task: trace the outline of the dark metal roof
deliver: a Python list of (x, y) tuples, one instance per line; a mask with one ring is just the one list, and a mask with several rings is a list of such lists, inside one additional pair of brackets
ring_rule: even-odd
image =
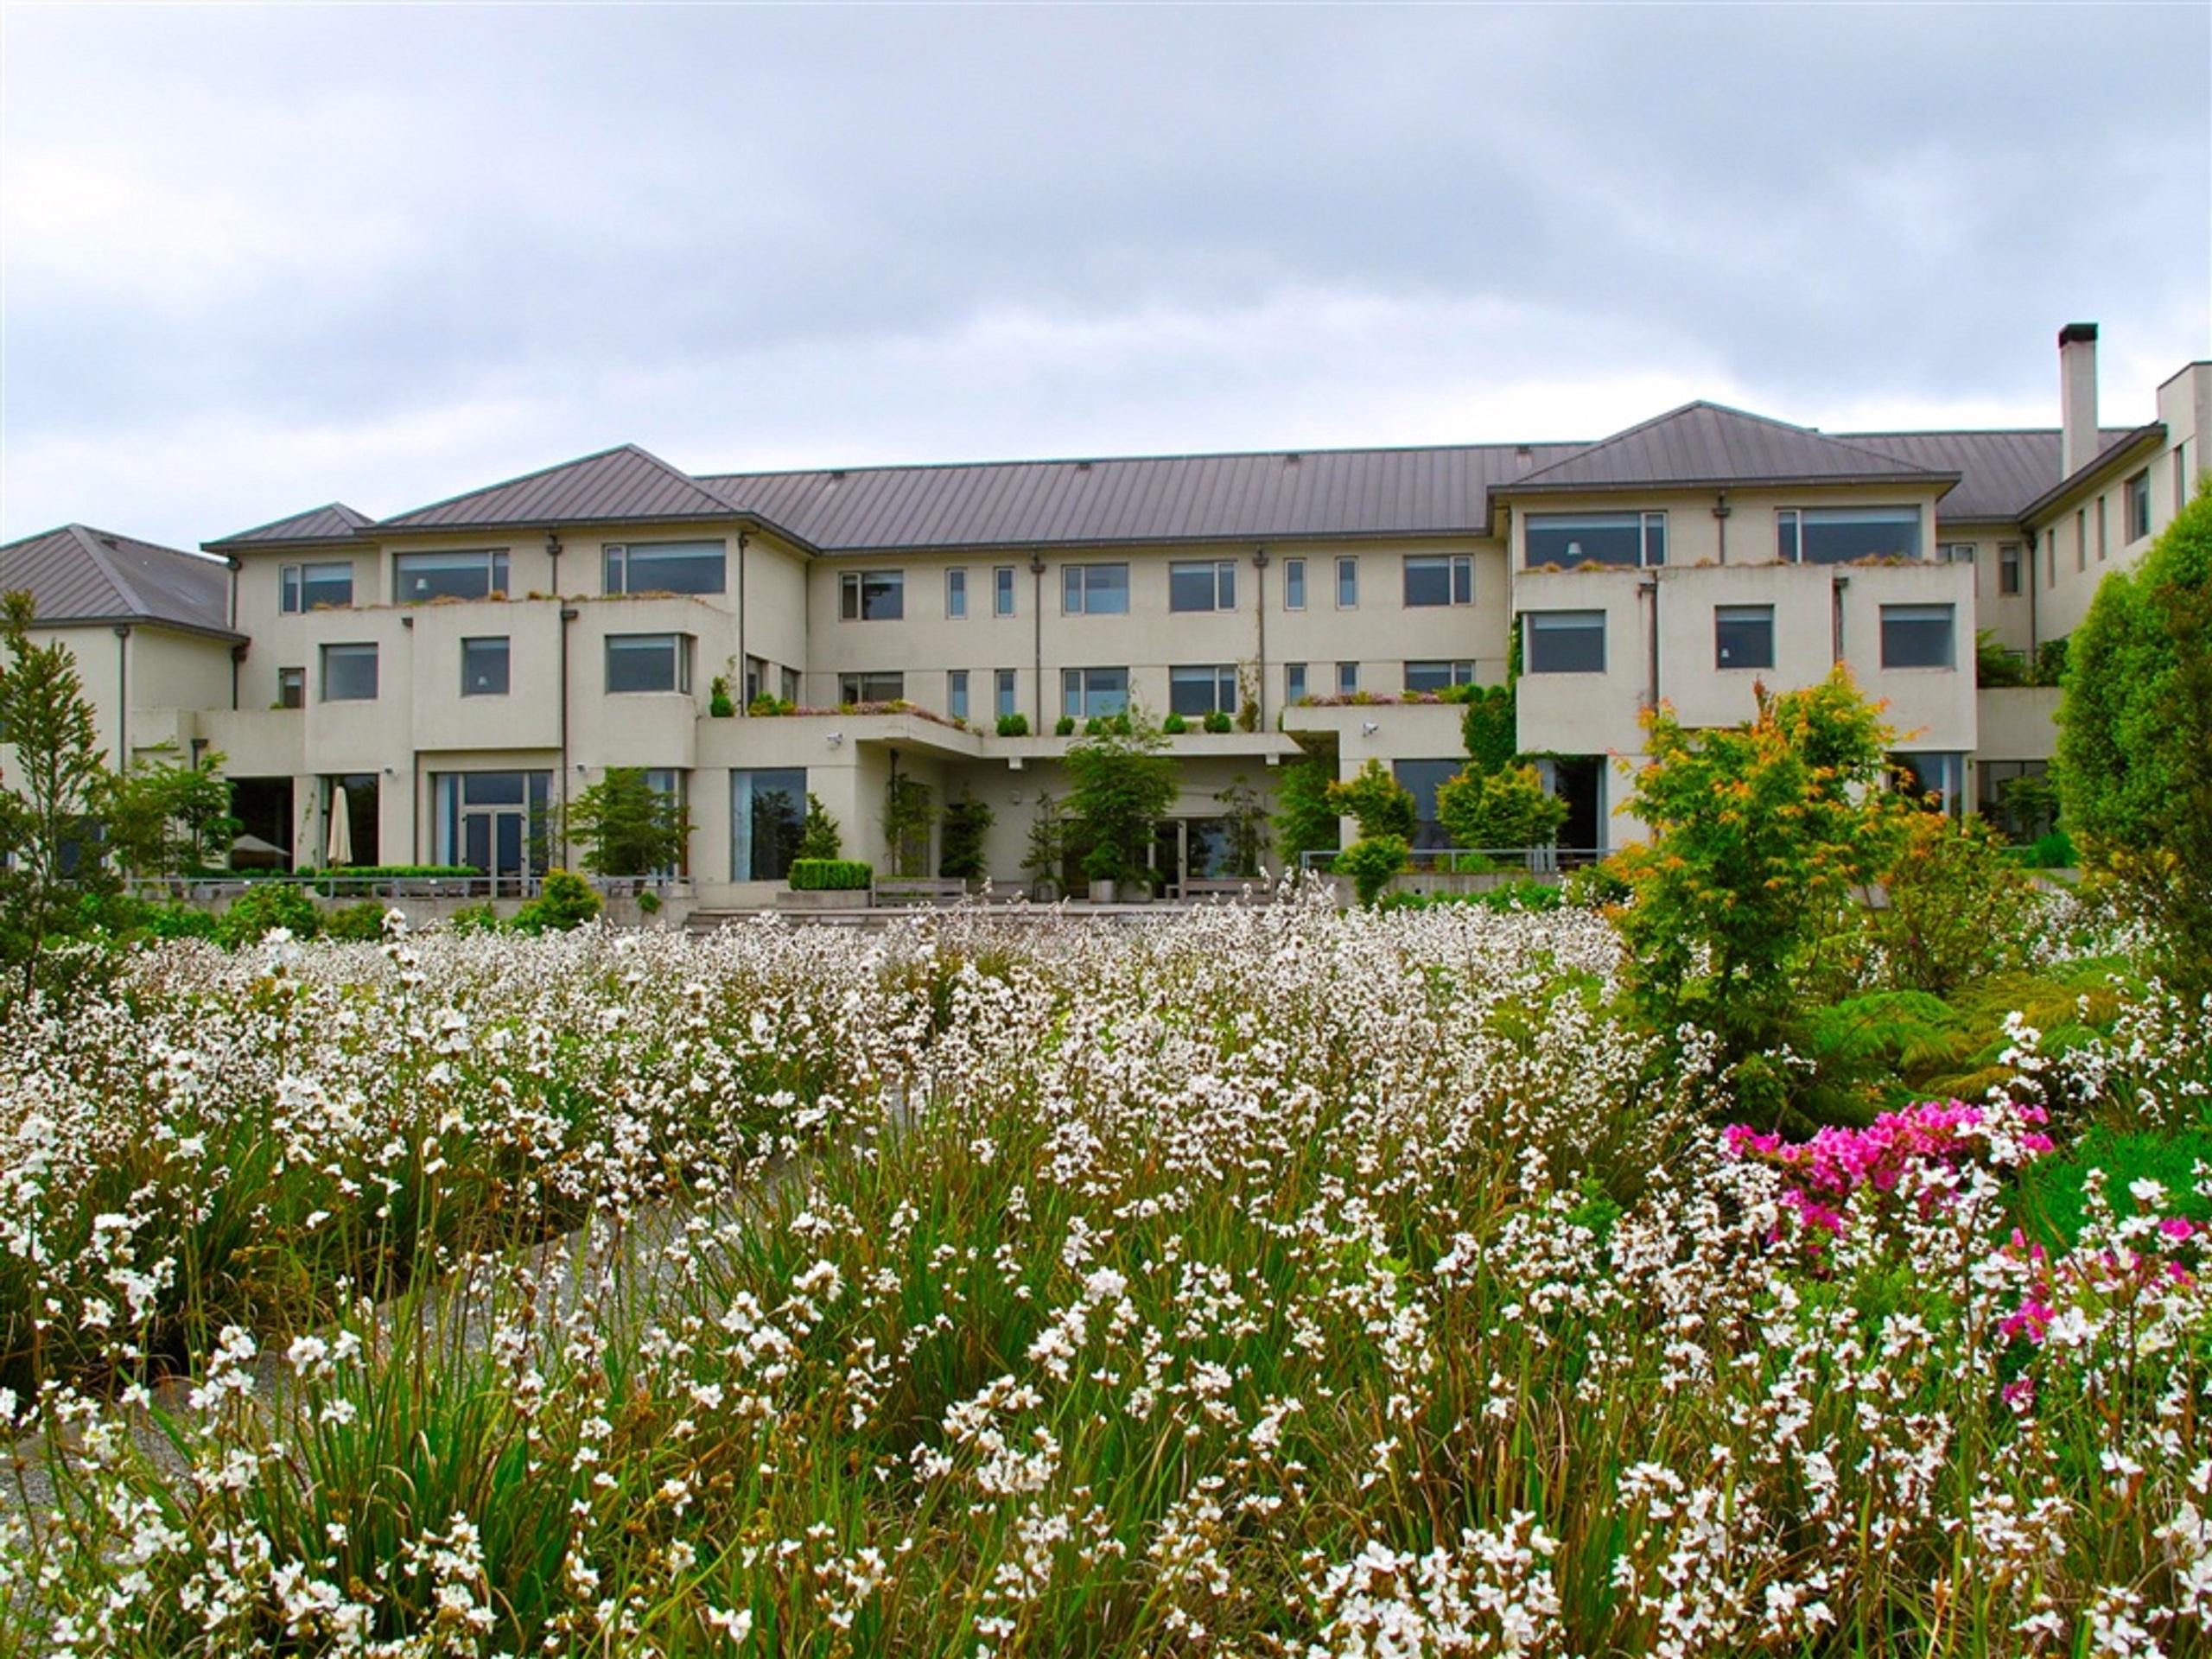
[(356, 531), (374, 523), (370, 517), (342, 503), (331, 503), (201, 544), (204, 550), (265, 548), (327, 543), (352, 539)]
[(1034, 461), (703, 475), (702, 483), (826, 550), (848, 552), (930, 548), (982, 548), (1488, 533), (1487, 492), (1497, 484), (1573, 453), (1580, 444), (1543, 443)]
[(1503, 487), (1500, 493), (1556, 493), (1662, 486), (1723, 486), (1782, 482), (1897, 482), (1923, 485), (1954, 482), (1956, 474), (1940, 472), (1804, 428), (1706, 402), (1695, 402), (1640, 423)]
[(378, 521), (370, 531), (487, 529), (635, 520), (728, 519), (754, 516), (710, 488), (634, 445), (623, 445)]
[[(1941, 501), (1940, 517), (1951, 521), (1983, 520), (2015, 523), (2035, 499), (2061, 481), (2061, 433), (2054, 428), (2038, 429), (1848, 434), (1838, 435), (1846, 442), (1887, 454), (1923, 467), (1959, 473), (1961, 482)], [(2131, 429), (2104, 429), (2101, 433), (2101, 454), (2129, 435)]]
[(241, 639), (229, 626), (230, 572), (221, 561), (73, 524), (0, 547), (0, 592), (22, 590), (31, 593), (39, 621), (48, 624), (154, 622)]

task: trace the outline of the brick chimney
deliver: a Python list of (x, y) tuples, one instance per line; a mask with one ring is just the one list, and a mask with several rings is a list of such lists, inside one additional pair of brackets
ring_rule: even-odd
[(2061, 373), (2062, 418), (2062, 476), (2069, 477), (2095, 457), (2100, 448), (2097, 403), (2097, 355), (2098, 325), (2091, 321), (2066, 324), (2058, 334)]

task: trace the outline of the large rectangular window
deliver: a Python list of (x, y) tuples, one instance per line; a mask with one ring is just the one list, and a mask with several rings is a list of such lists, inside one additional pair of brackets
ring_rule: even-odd
[(1664, 512), (1529, 513), (1524, 524), (1524, 563), (1529, 569), (1554, 565), (1568, 569), (1587, 564), (1627, 568), (1657, 566), (1666, 563), (1667, 518)]
[(903, 700), (905, 693), (903, 671), (871, 671), (841, 674), (839, 677), (839, 700), (841, 704), (882, 703)]
[(1777, 556), (1782, 561), (1810, 563), (1846, 563), (1865, 559), (1888, 558), (1916, 559), (1921, 556), (1921, 512), (1913, 506), (1786, 508), (1777, 512)]
[(1177, 613), (1227, 611), (1235, 609), (1236, 563), (1232, 560), (1196, 562), (1173, 562), (1170, 565), (1170, 609)]
[(1290, 611), (1304, 611), (1306, 607), (1306, 560), (1303, 557), (1288, 557), (1283, 561), (1284, 608)]
[(1898, 791), (1930, 810), (1956, 817), (1961, 812), (1963, 791), (1964, 755), (1955, 752), (1899, 752), (1890, 755), (1894, 785)]
[(692, 639), (683, 634), (660, 633), (653, 634), (612, 634), (606, 637), (606, 687), (607, 693), (676, 692), (688, 694), (691, 689)]
[(1339, 609), (1357, 608), (1358, 604), (1358, 560), (1353, 556), (1339, 556), (1335, 563), (1336, 604)]
[(508, 695), (510, 689), (510, 641), (508, 637), (464, 638), (461, 642), (461, 696), (467, 696)]
[(321, 696), (324, 702), (375, 700), (378, 694), (378, 646), (373, 643), (324, 645), (321, 648)]
[(1202, 717), (1211, 713), (1235, 713), (1237, 699), (1236, 671), (1234, 664), (1174, 666), (1170, 669), (1170, 712), (1187, 716)]
[(1474, 683), (1474, 664), (1470, 660), (1407, 661), (1404, 664), (1403, 684), (1408, 693), (1435, 693), (1457, 686), (1470, 685)]
[(2151, 489), (2149, 472), (2146, 468), (2127, 479), (2125, 487), (2126, 515), (2126, 540), (2131, 543), (2151, 534)]
[(725, 545), (720, 540), (606, 545), (603, 550), (603, 588), (607, 594), (693, 594), (724, 593), (727, 583)]
[(1880, 607), (1881, 658), (1883, 668), (1950, 668), (1955, 666), (1955, 607), (1948, 604), (1921, 604), (1917, 605), (1885, 605)]
[(507, 592), (509, 556), (505, 550), (480, 550), (466, 551), (403, 554), (395, 558), (395, 600), (399, 604), (423, 603), (439, 600), (480, 600)]
[(2022, 589), (2023, 545), (2018, 543), (2005, 543), (1999, 545), (1998, 560), (1999, 591), (2000, 595), (2018, 595)]
[(783, 880), (797, 853), (806, 809), (806, 774), (804, 769), (735, 769), (731, 772), (732, 874), (733, 880)]
[(1014, 567), (1002, 566), (994, 569), (994, 613), (995, 617), (1007, 618), (1016, 615), (1017, 603), (1016, 570)]
[(1285, 700), (1287, 704), (1301, 703), (1308, 696), (1308, 664), (1303, 661), (1285, 664)]
[(1070, 564), (1063, 566), (1063, 608), (1065, 614), (1126, 614), (1128, 610), (1128, 566), (1125, 563), (1104, 564)]
[(947, 701), (945, 711), (949, 717), (963, 721), (968, 719), (969, 712), (969, 670), (952, 670), (947, 671)]
[(1599, 610), (1526, 613), (1525, 671), (1530, 673), (1603, 672), (1605, 667), (1605, 613)]
[(1774, 609), (1772, 605), (1716, 606), (1715, 609), (1716, 667), (1721, 669), (1771, 669), (1775, 664)]
[(1471, 556), (1407, 556), (1403, 561), (1403, 603), (1409, 607), (1465, 606), (1473, 602), (1472, 563)]
[(280, 569), (280, 609), (286, 613), (310, 612), (319, 609), (350, 607), (353, 604), (353, 568), (351, 561), (286, 564)]
[(1071, 668), (1063, 670), (1063, 715), (1081, 719), (1119, 715), (1128, 709), (1128, 673), (1127, 668)]
[(944, 572), (945, 588), (945, 614), (948, 620), (965, 620), (968, 614), (967, 582), (967, 570), (963, 568), (950, 568)]
[(841, 574), (841, 620), (902, 620), (904, 611), (904, 571), (847, 571)]
[(1017, 712), (1017, 691), (1016, 671), (1011, 669), (1001, 669), (995, 671), (995, 716), (1001, 718), (1011, 716)]

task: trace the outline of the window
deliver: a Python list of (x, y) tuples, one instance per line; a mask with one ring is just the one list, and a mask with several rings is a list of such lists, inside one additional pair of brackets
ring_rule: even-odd
[(303, 707), (305, 700), (305, 682), (306, 671), (304, 666), (284, 666), (277, 670), (278, 707), (293, 710)]
[(1413, 845), (1418, 849), (1436, 849), (1449, 846), (1449, 838), (1438, 818), (1436, 798), (1439, 787), (1467, 768), (1465, 757), (1454, 760), (1399, 760), (1391, 765), (1395, 780), (1414, 798), (1417, 823)]
[(431, 779), (434, 855), (436, 862), (467, 865), (492, 878), (510, 880), (543, 872), (549, 861), (552, 772), (538, 770), (524, 772), (479, 772), (434, 773)]
[(1225, 611), (1235, 609), (1236, 563), (1225, 561), (1175, 562), (1170, 563), (1170, 609), (1178, 613)]
[(1287, 704), (1296, 704), (1303, 702), (1308, 696), (1307, 664), (1302, 661), (1285, 664), (1285, 699)]
[(780, 670), (780, 696), (782, 701), (795, 705), (798, 702), (800, 690), (800, 676), (796, 669), (786, 667)]
[(2145, 468), (2128, 479), (2125, 486), (2126, 524), (2126, 540), (2131, 543), (2151, 534), (2151, 491), (2149, 470)]
[(327, 645), (321, 647), (321, 674), (322, 700), (326, 702), (375, 700), (378, 696), (378, 647), (374, 643)]
[(1291, 611), (1302, 611), (1306, 608), (1306, 563), (1304, 557), (1288, 557), (1283, 561), (1284, 590), (1283, 608)]
[(2018, 595), (2022, 588), (2023, 546), (2018, 543), (2005, 543), (1999, 546), (1999, 591), (2000, 595)]
[(2097, 559), (2101, 563), (2107, 559), (2108, 549), (2107, 515), (2107, 498), (2101, 494), (2095, 499)]
[(1010, 669), (1001, 669), (995, 671), (995, 717), (1003, 718), (1016, 714), (1016, 671)]
[(806, 807), (806, 774), (804, 769), (734, 769), (731, 773), (732, 879), (735, 880), (781, 880), (786, 878), (798, 849)]
[(1524, 526), (1525, 564), (1532, 569), (1555, 564), (1568, 569), (1585, 564), (1635, 568), (1664, 564), (1666, 551), (1666, 514), (1662, 512), (1618, 512), (1590, 513), (1530, 513)]
[(2044, 547), (2046, 561), (2046, 588), (2056, 584), (2056, 527), (2046, 528), (2044, 534)]
[(763, 693), (766, 684), (769, 665), (765, 659), (749, 654), (746, 659), (744, 699), (747, 706)]
[(1128, 566), (1125, 563), (1109, 564), (1071, 564), (1063, 566), (1063, 608), (1065, 614), (1126, 614), (1128, 609)]
[(969, 671), (965, 670), (947, 671), (947, 696), (946, 713), (950, 718), (964, 721), (969, 717)]
[(1357, 608), (1358, 602), (1358, 563), (1357, 557), (1345, 556), (1336, 559), (1336, 604), (1339, 609)]
[(2177, 517), (2184, 511), (2188, 504), (2189, 478), (2185, 457), (2186, 442), (2177, 442), (2173, 453), (2173, 508)]
[(510, 638), (503, 637), (465, 638), (461, 640), (461, 696), (505, 696), (510, 690)]
[(1938, 550), (1941, 562), (1974, 565), (1977, 563), (1977, 545), (1971, 543), (1942, 543)]
[(1128, 673), (1126, 668), (1070, 668), (1063, 671), (1063, 715), (1078, 719), (1115, 715), (1126, 711), (1128, 706)]
[(1955, 629), (1954, 606), (1942, 605), (1885, 605), (1880, 607), (1881, 658), (1883, 668), (1952, 668), (1955, 664)]
[(481, 600), (506, 591), (508, 578), (508, 556), (505, 549), (455, 552), (404, 554), (395, 557), (396, 603), (421, 603), (442, 599)]
[(874, 671), (842, 674), (839, 677), (839, 701), (841, 704), (882, 703), (902, 700), (904, 696), (904, 678), (901, 671)]
[(1605, 666), (1604, 611), (1535, 612), (1526, 613), (1525, 667), (1529, 673), (1604, 672)]
[(963, 568), (951, 568), (945, 571), (945, 614), (948, 620), (964, 620), (968, 615), (967, 595), (967, 570)]
[(2086, 571), (2088, 543), (2087, 517), (2086, 509), (2076, 510), (2076, 571)]
[(1016, 573), (1014, 566), (995, 567), (994, 573), (994, 615), (1002, 618), (1016, 615)]
[(1404, 664), (1404, 690), (1408, 693), (1434, 693), (1456, 686), (1471, 685), (1474, 682), (1473, 663), (1469, 660), (1448, 661), (1409, 661)]
[(691, 690), (691, 640), (689, 635), (662, 633), (655, 634), (610, 634), (606, 639), (606, 690), (610, 694), (671, 691), (687, 694)]
[(1214, 713), (1235, 713), (1237, 701), (1236, 671), (1233, 664), (1171, 667), (1170, 673), (1170, 712), (1187, 716), (1202, 716)]
[(661, 593), (681, 594), (719, 594), (726, 591), (726, 558), (724, 544), (718, 540), (651, 543), (609, 544), (603, 549), (603, 590), (609, 594)]
[(2048, 763), (2041, 760), (2009, 761), (1983, 760), (1976, 762), (1977, 813), (2016, 842), (2033, 841), (2051, 829), (2047, 791), (2037, 788), (2019, 789), (2024, 782), (2032, 786), (2048, 779)]
[(1894, 787), (1931, 810), (1956, 817), (1962, 808), (1964, 755), (1955, 753), (1894, 753), (1890, 756)]
[(1720, 669), (1772, 668), (1774, 664), (1774, 607), (1770, 605), (1722, 606), (1715, 607), (1716, 666)]
[(293, 613), (327, 608), (347, 608), (353, 604), (353, 568), (350, 561), (283, 565), (280, 573), (280, 607), (282, 613)]
[(1355, 661), (1339, 661), (1337, 665), (1337, 694), (1340, 696), (1356, 696), (1359, 690), (1359, 664)]
[(1473, 602), (1471, 556), (1407, 556), (1403, 562), (1403, 603), (1409, 607), (1464, 606)]
[(1876, 558), (1920, 558), (1921, 512), (1916, 506), (1784, 509), (1777, 512), (1777, 557), (1785, 562), (1834, 564)]
[(903, 619), (904, 571), (847, 571), (841, 574), (841, 620), (893, 620)]

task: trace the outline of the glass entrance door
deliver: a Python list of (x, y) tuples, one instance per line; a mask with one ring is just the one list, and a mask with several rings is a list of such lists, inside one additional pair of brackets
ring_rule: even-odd
[(521, 807), (471, 808), (461, 811), (464, 861), (483, 872), (490, 880), (493, 897), (522, 894), (528, 869), (525, 859), (527, 814)]

